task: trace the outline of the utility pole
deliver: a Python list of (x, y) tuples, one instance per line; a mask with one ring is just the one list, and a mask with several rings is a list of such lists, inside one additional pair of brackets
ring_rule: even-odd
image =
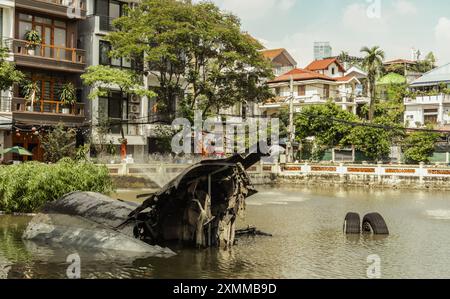
[(289, 113), (289, 138), (287, 146), (287, 162), (291, 163), (294, 162), (293, 159), (293, 152), (294, 132), (293, 116), (294, 110), (293, 112), (294, 106), (293, 108), (294, 92), (294, 88), (293, 86), (294, 82), (292, 74), (290, 77), (290, 92)]

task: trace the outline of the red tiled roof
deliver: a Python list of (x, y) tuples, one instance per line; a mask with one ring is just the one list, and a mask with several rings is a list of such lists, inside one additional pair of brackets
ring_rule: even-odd
[(309, 70), (313, 71), (324, 70), (328, 69), (328, 68), (332, 63), (336, 63), (338, 67), (341, 72), (345, 72), (345, 70), (344, 68), (337, 59), (338, 58), (327, 58), (329, 59), (318, 60), (314, 61), (307, 66), (306, 69)]
[(411, 60), (403, 59), (395, 59), (397, 60), (393, 60), (385, 62), (384, 61), (384, 65), (401, 64), (414, 64), (414, 65), (418, 63), (416, 62)]
[(349, 81), (354, 78), (356, 77), (354, 76), (342, 76), (344, 77), (339, 77), (335, 78), (335, 80), (341, 82), (345, 82)]
[(261, 52), (264, 57), (271, 60), (275, 59), (277, 57), (282, 54), (285, 50), (284, 48), (279, 48), (281, 49), (276, 49), (262, 50)]
[(310, 80), (319, 79), (331, 81), (336, 81), (336, 80), (332, 78), (322, 74), (312, 71), (309, 70), (296, 68), (270, 81), (269, 83), (283, 82), (290, 81), (291, 75), (294, 81), (299, 81)]

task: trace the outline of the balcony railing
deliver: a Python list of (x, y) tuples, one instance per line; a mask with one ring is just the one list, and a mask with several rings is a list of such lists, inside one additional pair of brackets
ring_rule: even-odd
[(418, 96), (415, 98), (405, 98), (404, 103), (407, 104), (435, 104), (450, 103), (450, 95), (442, 94), (438, 94), (440, 95), (434, 95)]
[(35, 10), (45, 14), (49, 14), (58, 16), (63, 18), (78, 19), (84, 19), (86, 16), (86, 0), (15, 0), (16, 7), (27, 9)]
[(53, 45), (49, 45), (41, 44), (31, 49), (28, 42), (24, 40), (14, 39), (13, 42), (13, 53), (25, 56), (39, 57), (59, 61), (81, 64), (85, 64), (85, 51), (80, 49), (73, 48), (69, 48)]
[(33, 0), (36, 1), (41, 2), (48, 3), (65, 6), (70, 6), (78, 8), (82, 10), (86, 10), (86, 1), (84, 0)]
[(11, 105), (12, 101), (11, 97), (5, 96), (1, 96), (0, 99), (0, 112), (11, 112)]
[(84, 116), (84, 103), (77, 103), (73, 105), (65, 105), (59, 101), (45, 100), (40, 100), (34, 103), (32, 109), (31, 102), (23, 98), (13, 98), (13, 112), (19, 112), (42, 113), (59, 114), (63, 114), (74, 116)]

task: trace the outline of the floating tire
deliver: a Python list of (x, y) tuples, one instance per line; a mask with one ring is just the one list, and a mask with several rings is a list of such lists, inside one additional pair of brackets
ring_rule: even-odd
[(363, 221), (362, 228), (363, 232), (367, 233), (371, 233), (371, 232), (376, 235), (389, 235), (389, 231), (386, 223), (383, 217), (378, 213), (371, 213), (364, 216)]
[(361, 232), (361, 226), (360, 217), (358, 213), (349, 212), (346, 216), (344, 222), (344, 227), (343, 229), (345, 234), (360, 234)]

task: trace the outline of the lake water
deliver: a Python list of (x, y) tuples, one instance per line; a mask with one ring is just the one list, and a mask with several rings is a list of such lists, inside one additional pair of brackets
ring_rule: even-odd
[[(59, 248), (21, 241), (21, 234), (30, 218), (24, 217), (0, 216), (0, 278), (66, 278), (67, 258), (69, 254), (78, 253), (81, 258), (81, 278), (367, 278), (367, 269), (370, 265), (367, 260), (368, 255), (379, 255), (382, 278), (450, 278), (450, 196), (445, 192), (431, 192), (352, 189), (285, 188), (260, 188), (260, 193), (247, 200), (246, 218), (239, 221), (241, 227), (252, 225), (265, 232), (271, 233), (274, 237), (245, 237), (239, 239), (237, 245), (228, 250), (211, 249), (199, 250), (173, 248), (179, 255), (169, 258), (139, 258), (122, 254), (99, 252), (85, 252), (72, 248)], [(366, 212), (380, 212), (384, 217), (392, 234), (388, 237), (360, 236), (346, 237), (342, 232), (344, 216), (350, 211), (359, 212), (362, 218)], [(135, 195), (131, 192), (120, 192), (118, 197), (129, 200)]]

